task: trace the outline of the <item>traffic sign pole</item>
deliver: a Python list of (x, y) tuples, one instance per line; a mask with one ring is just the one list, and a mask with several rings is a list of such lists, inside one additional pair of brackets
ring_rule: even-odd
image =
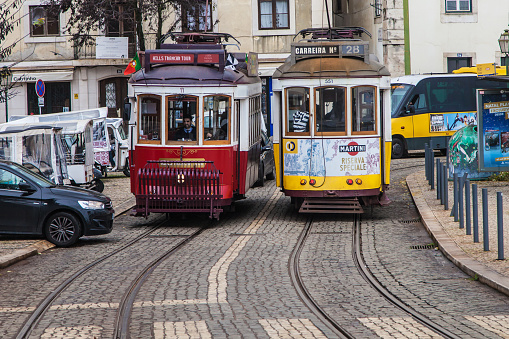
[(44, 104), (45, 85), (42, 79), (38, 79), (36, 82), (35, 88), (36, 92), (39, 98), (39, 115), (43, 114), (42, 113), (42, 108), (44, 105)]

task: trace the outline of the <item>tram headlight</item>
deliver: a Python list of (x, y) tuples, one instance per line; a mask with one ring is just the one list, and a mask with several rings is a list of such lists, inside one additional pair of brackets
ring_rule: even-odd
[(347, 179), (346, 182), (348, 185), (353, 185), (354, 181), (351, 179)]
[(300, 182), (301, 185), (305, 185), (307, 183), (306, 179), (301, 179)]
[(313, 186), (316, 184), (316, 180), (314, 179), (310, 179), (309, 184)]
[(361, 185), (362, 183), (362, 179), (358, 178), (355, 179), (356, 184)]

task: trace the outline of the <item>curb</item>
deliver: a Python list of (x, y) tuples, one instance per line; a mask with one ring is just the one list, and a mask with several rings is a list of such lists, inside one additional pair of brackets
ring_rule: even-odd
[[(0, 270), (14, 264), (29, 257), (40, 254), (48, 249), (56, 247), (55, 245), (46, 240), (40, 240), (26, 247), (15, 250), (11, 253), (4, 255), (0, 256)], [(133, 197), (113, 207), (115, 211), (116, 216), (120, 215), (131, 208), (135, 203), (135, 198)]]
[(55, 247), (55, 245), (45, 240), (41, 240), (25, 248), (23, 248), (16, 250), (11, 253), (6, 255), (0, 256), (0, 268), (5, 268), (28, 257), (33, 256), (39, 254), (48, 249)]
[(430, 235), (437, 244), (442, 253), (458, 267), (471, 277), (476, 278), (481, 282), (509, 296), (509, 278), (480, 263), (469, 256), (458, 246), (456, 242), (451, 239), (440, 222), (435, 215), (424, 198), (422, 193), (423, 187), (415, 177), (424, 177), (424, 170), (410, 175), (406, 179), (407, 184), (414, 202), (418, 210), (424, 225)]

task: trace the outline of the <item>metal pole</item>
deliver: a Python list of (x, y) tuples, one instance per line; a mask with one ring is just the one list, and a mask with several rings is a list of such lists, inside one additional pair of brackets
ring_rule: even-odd
[(472, 184), (472, 191), (473, 219), (473, 237), (474, 243), (479, 243), (479, 235), (478, 214), (478, 191), (477, 184)]
[(431, 190), (435, 189), (434, 188), (434, 162), (435, 164), (434, 157), (434, 153), (432, 148), (430, 146), (430, 176)]
[(458, 222), (458, 184), (459, 186), (458, 179), (458, 175), (459, 174), (455, 173), (453, 175), (453, 197), (454, 201), (453, 202), (453, 206), (451, 214), (451, 216), (454, 216), (454, 222)]
[(502, 196), (503, 198), (502, 192), (497, 192), (497, 229), (498, 237), (497, 235), (498, 243), (498, 260), (504, 260), (504, 254), (503, 233), (503, 205)]
[(464, 177), (460, 177), (459, 180), (459, 184), (458, 193), (459, 197), (458, 201), (459, 215), (459, 228), (462, 229), (464, 228), (464, 213), (463, 198), (464, 190), (463, 192)]
[(484, 251), (489, 251), (489, 231), (488, 226), (489, 228), (488, 221), (488, 203), (487, 188), (483, 188), (482, 191), (483, 216), (483, 243)]
[(443, 183), (444, 199), (444, 210), (448, 210), (449, 206), (448, 201), (448, 168), (447, 164), (444, 164), (443, 167), (443, 179), (444, 185)]
[(6, 118), (6, 122), (8, 122), (8, 86), (6, 86), (5, 91), (5, 106)]
[(466, 235), (470, 235), (472, 234), (471, 229), (471, 223), (470, 202), (470, 180), (467, 179), (465, 183), (465, 211), (466, 217), (465, 215), (466, 223)]
[(428, 145), (429, 144), (425, 143), (425, 176), (429, 183), (429, 158)]
[[(437, 199), (440, 199), (441, 190), (440, 189), (440, 180), (441, 174), (440, 167), (440, 159), (436, 159), (436, 172), (437, 182), (436, 180), (437, 186), (436, 184), (437, 188), (436, 192), (437, 196)], [(433, 181), (432, 183), (432, 190), (433, 188)]]

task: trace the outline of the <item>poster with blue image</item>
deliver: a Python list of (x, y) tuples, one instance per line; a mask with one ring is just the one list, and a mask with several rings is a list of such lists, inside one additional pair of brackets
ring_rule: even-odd
[(509, 171), (509, 91), (501, 89), (502, 90), (478, 90), (477, 101), (478, 105), (479, 127), (478, 131), (479, 137), (479, 153), (480, 157), (479, 166), (479, 171)]

